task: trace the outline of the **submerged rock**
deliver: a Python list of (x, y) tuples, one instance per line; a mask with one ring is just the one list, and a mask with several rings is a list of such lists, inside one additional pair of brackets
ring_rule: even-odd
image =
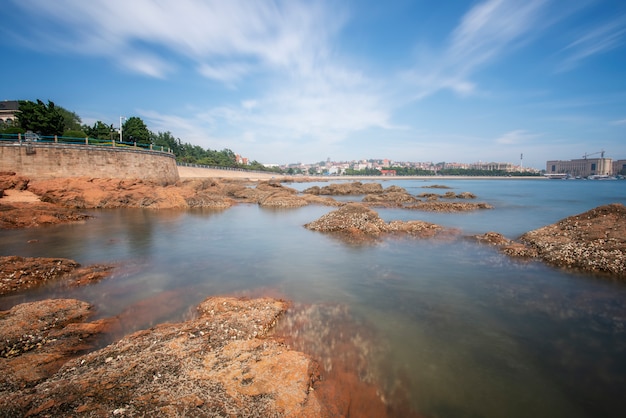
[(3, 295), (40, 286), (53, 280), (61, 282), (63, 286), (74, 287), (93, 283), (105, 278), (110, 272), (113, 266), (103, 265), (94, 265), (83, 267), (73, 260), (61, 258), (50, 258), (8, 256), (0, 258), (0, 295)]
[(407, 209), (422, 210), (436, 212), (460, 212), (487, 209), (492, 209), (492, 206), (483, 202), (474, 203), (466, 202), (445, 202), (429, 200), (425, 202), (421, 201), (411, 205), (403, 206)]
[(516, 242), (505, 237), (501, 234), (496, 232), (488, 232), (481, 235), (476, 235), (469, 237), (481, 243), (499, 247), (500, 251), (510, 256), (522, 258), (530, 258), (538, 256), (537, 251), (521, 243)]

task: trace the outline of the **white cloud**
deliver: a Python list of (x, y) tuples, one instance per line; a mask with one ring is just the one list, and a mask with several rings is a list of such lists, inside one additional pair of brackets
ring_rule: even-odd
[(478, 69), (510, 52), (536, 36), (541, 26), (541, 19), (547, 5), (548, 0), (531, 0), (527, 1), (509, 0), (488, 0), (475, 6), (465, 14), (460, 23), (451, 34), (446, 45), (441, 52), (417, 63), (414, 69), (404, 74), (404, 78), (413, 86), (412, 100), (421, 99), (443, 89), (449, 89), (461, 95), (467, 95), (475, 92), (478, 86), (468, 80)]
[[(261, 65), (309, 71), (318, 57), (324, 55), (328, 38), (342, 25), (343, 13), (335, 7), (331, 12), (323, 3), (298, 2), (286, 0), (249, 2), (244, 0), (216, 1), (175, 0), (171, 1), (134, 0), (130, 2), (123, 0), (95, 0), (87, 2), (76, 0), (34, 0), (15, 3), (42, 21), (28, 28), (36, 38), (31, 44), (90, 55), (101, 55), (115, 61), (139, 53), (153, 55), (152, 63), (156, 63), (157, 57), (166, 62), (171, 57), (189, 59), (196, 62), (200, 72), (208, 77), (229, 83), (247, 73), (247, 67), (239, 62), (251, 59)], [(146, 69), (146, 65), (137, 65), (137, 70), (143, 74), (161, 76), (163, 71)]]
[(610, 123), (613, 125), (626, 125), (626, 117), (625, 119), (617, 120), (616, 120)]
[(623, 46), (626, 41), (626, 20), (623, 16), (608, 22), (603, 22), (599, 25), (589, 30), (565, 47), (561, 52), (567, 56), (558, 69), (559, 72), (568, 71), (578, 66), (583, 61), (595, 55), (602, 54), (612, 50)]
[(540, 134), (534, 134), (524, 130), (515, 130), (506, 133), (499, 137), (495, 139), (496, 144), (508, 145), (525, 144), (533, 141), (537, 138), (541, 136)]
[(242, 63), (228, 63), (217, 65), (213, 65), (204, 63), (199, 65), (198, 72), (205, 77), (228, 84), (234, 83), (250, 73), (251, 69), (250, 66)]

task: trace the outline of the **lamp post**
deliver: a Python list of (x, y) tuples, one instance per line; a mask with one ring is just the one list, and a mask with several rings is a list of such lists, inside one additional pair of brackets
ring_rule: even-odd
[(125, 120), (126, 118), (122, 116), (120, 116), (120, 129), (119, 134), (120, 132), (120, 138), (119, 142), (121, 143), (123, 140), (123, 135), (122, 120)]

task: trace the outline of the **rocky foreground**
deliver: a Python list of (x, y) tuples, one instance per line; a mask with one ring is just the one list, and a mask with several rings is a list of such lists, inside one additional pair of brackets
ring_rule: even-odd
[[(304, 307), (295, 312), (286, 301), (271, 298), (251, 299), (211, 297), (198, 306), (192, 319), (181, 323), (160, 325), (124, 336), (124, 322), (152, 306), (136, 307), (113, 318), (90, 321), (95, 309), (86, 302), (72, 299), (53, 299), (16, 305), (0, 314), (0, 416), (267, 416), (312, 417), (409, 415), (402, 410), (402, 388), (385, 388), (384, 393), (397, 395), (393, 402), (383, 398), (366, 366), (381, 344), (363, 330), (353, 328), (351, 332), (337, 324), (337, 318), (349, 317), (341, 307)], [(171, 186), (135, 180), (81, 179), (29, 180), (11, 173), (0, 173), (0, 228), (19, 228), (88, 220), (80, 210), (94, 208), (146, 207), (155, 209), (200, 207), (222, 209), (242, 203), (279, 208), (293, 208), (317, 203), (337, 208), (304, 226), (308, 229), (359, 241), (397, 235), (420, 238), (459, 236), (459, 231), (420, 221), (383, 221), (372, 208), (381, 207), (444, 211), (460, 211), (492, 208), (488, 204), (469, 202), (476, 197), (468, 193), (424, 193), (416, 197), (400, 187), (358, 182), (306, 189), (303, 194), (276, 181), (185, 180)], [(538, 258), (557, 266), (626, 279), (626, 209), (622, 204), (606, 205), (527, 233), (514, 241), (492, 231), (474, 238), (496, 246), (510, 256)], [(54, 283), (63, 286), (86, 285), (106, 277), (112, 266), (81, 266), (72, 260), (12, 257), (0, 257), (0, 296)], [(338, 202), (331, 196), (355, 196), (356, 202)], [(103, 341), (116, 341), (103, 347)]]
[[(82, 323), (90, 308), (89, 304), (73, 300), (54, 300), (39, 302), (38, 316), (33, 317), (31, 307), (19, 305), (2, 314), (0, 321), (3, 330), (0, 387), (0, 416), (206, 416), (313, 417), (346, 416), (349, 411), (334, 404), (326, 404), (315, 394), (320, 382), (320, 369), (315, 361), (301, 352), (289, 349), (284, 343), (266, 336), (289, 306), (286, 302), (275, 299), (208, 298), (197, 309), (197, 317), (182, 323), (161, 325), (129, 335), (106, 347), (75, 358), (67, 362), (55, 373), (47, 378), (45, 368), (35, 375), (26, 363), (41, 360), (42, 355), (52, 362), (49, 347), (65, 343), (64, 351), (79, 351), (88, 348), (86, 341), (94, 333), (105, 329), (97, 323)], [(23, 332), (32, 336), (33, 343), (23, 343)]]
[[(286, 301), (268, 298), (253, 299), (211, 296), (198, 306), (192, 319), (179, 323), (162, 324), (124, 336), (130, 323), (164, 303), (177, 307), (177, 295), (164, 293), (153, 300), (140, 301), (115, 317), (89, 320), (96, 312), (91, 304), (75, 299), (50, 299), (18, 304), (0, 314), (0, 417), (47, 416), (211, 416), (326, 417), (347, 416), (384, 417), (388, 415), (414, 416), (398, 388), (386, 390), (394, 398), (385, 400), (369, 368), (372, 354), (380, 351), (381, 344), (371, 332), (353, 322), (344, 306), (303, 306), (293, 309)], [(71, 259), (11, 257), (0, 258), (0, 281), (5, 295), (44, 285), (71, 286), (90, 284), (105, 277), (109, 270), (106, 266), (82, 267)]]

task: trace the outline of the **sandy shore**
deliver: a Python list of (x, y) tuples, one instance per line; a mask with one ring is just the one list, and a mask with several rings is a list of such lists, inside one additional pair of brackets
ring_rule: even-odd
[(192, 167), (178, 166), (179, 175), (181, 179), (196, 178), (234, 178), (245, 179), (253, 181), (258, 180), (264, 180), (277, 177), (276, 173), (266, 173), (252, 172), (233, 170), (227, 170)]
[(276, 178), (299, 182), (339, 181), (372, 180), (416, 180), (434, 181), (443, 180), (519, 180), (525, 179), (540, 180), (547, 180), (542, 176), (532, 177), (514, 176), (508, 177), (480, 176), (295, 176), (281, 175), (274, 173), (267, 173), (240, 171), (178, 166), (179, 175), (181, 179), (194, 178), (238, 178), (252, 181), (265, 180)]
[(9, 190), (4, 190), (4, 195), (2, 198), (3, 203), (28, 202), (41, 202), (40, 198), (35, 194), (29, 191), (25, 190), (16, 190), (13, 189)]

